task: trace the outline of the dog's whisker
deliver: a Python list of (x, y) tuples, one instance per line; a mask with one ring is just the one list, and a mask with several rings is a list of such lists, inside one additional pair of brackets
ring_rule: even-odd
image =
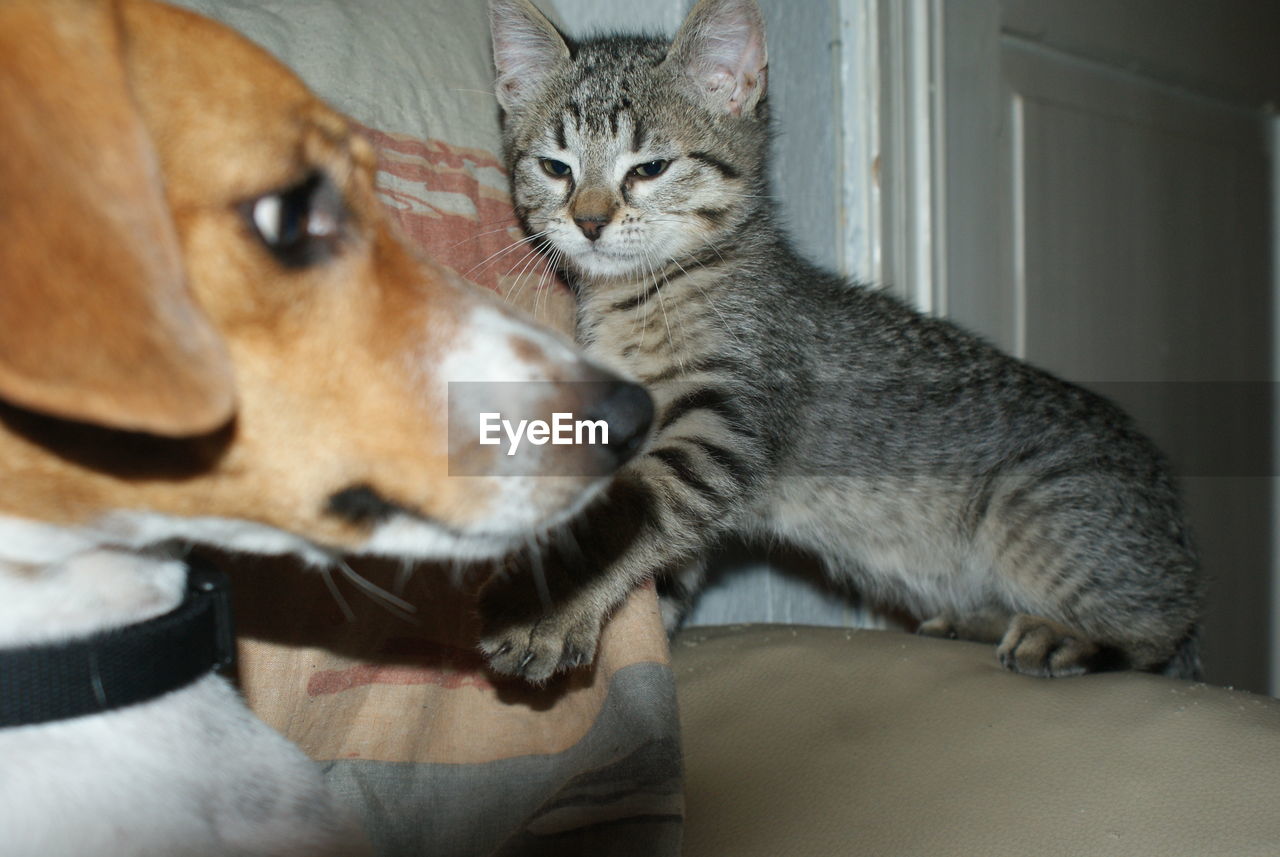
[(542, 560), (542, 552), (538, 547), (535, 539), (534, 549), (529, 554), (531, 561), (531, 570), (540, 603), (544, 611), (549, 612), (555, 608), (552, 600), (549, 586)]
[(466, 567), (462, 559), (457, 557), (452, 557), (448, 560), (447, 567), (447, 572), (450, 583), (456, 588), (460, 588), (464, 585), (466, 573)]
[(417, 623), (417, 619), (413, 615), (416, 611), (416, 607), (407, 601), (378, 586), (352, 569), (350, 565), (340, 558), (335, 558), (336, 567), (343, 577), (363, 591), (373, 601), (389, 612), (406, 621)]
[(392, 588), (396, 596), (403, 596), (412, 577), (416, 568), (416, 564), (410, 559), (405, 558), (401, 562), (393, 583)]
[(317, 568), (328, 590), (338, 605), (347, 622), (352, 622), (356, 621), (356, 616), (349, 603), (338, 588), (332, 576), (332, 566), (322, 565)]
[(580, 543), (570, 526), (561, 526), (551, 535), (561, 553), (569, 555), (567, 562), (573, 568), (587, 569), (587, 560)]

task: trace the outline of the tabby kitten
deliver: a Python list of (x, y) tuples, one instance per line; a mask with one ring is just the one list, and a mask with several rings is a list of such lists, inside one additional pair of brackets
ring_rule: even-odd
[(592, 660), (602, 622), (635, 585), (657, 575), (669, 593), (664, 608), (669, 625), (678, 620), (680, 601), (698, 589), (707, 548), (727, 534), (792, 542), (821, 556), (834, 578), (926, 617), (922, 632), (998, 642), (999, 661), (1016, 672), (1053, 677), (1124, 666), (1190, 677), (1197, 674), (1196, 631), (1204, 589), (1174, 483), (1159, 452), (1115, 405), (1008, 356), (945, 321), (922, 316), (882, 292), (850, 284), (796, 256), (776, 222), (766, 178), (768, 138), (765, 29), (755, 0), (699, 0), (673, 41), (620, 35), (570, 43), (526, 0), (489, 0), (505, 143), (518, 214), (577, 293), (579, 341), (598, 359), (645, 382), (660, 414), (649, 446), (584, 515), (515, 574), (493, 580), (483, 596), (484, 649), (496, 670), (538, 681)]

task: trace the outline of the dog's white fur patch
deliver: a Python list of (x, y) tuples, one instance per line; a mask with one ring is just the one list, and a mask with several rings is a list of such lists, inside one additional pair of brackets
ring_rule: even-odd
[(0, 827), (4, 832), (4, 854), (49, 857), (170, 857), (174, 855), (265, 855), (300, 854), (351, 857), (367, 853), (350, 812), (328, 791), (315, 765), (298, 749), (251, 714), (227, 680), (212, 674), (186, 687), (150, 701), (94, 716), (0, 730), (0, 751), (13, 788), (0, 787)]
[[(0, 827), (4, 854), (67, 857), (90, 854), (105, 857), (167, 857), (178, 854), (312, 854), (342, 857), (367, 853), (357, 827), (349, 812), (327, 790), (317, 768), (302, 752), (253, 716), (226, 680), (212, 673), (185, 687), (143, 703), (95, 715), (0, 730), (0, 755), (9, 776), (0, 776)], [(170, 557), (109, 548), (78, 551), (31, 570), (7, 557), (0, 561), (0, 645), (35, 644), (71, 638), (148, 619), (172, 610), (184, 597), (185, 565)], [(25, 546), (42, 533), (65, 550), (81, 537), (73, 531), (49, 533), (47, 525), (0, 517), (0, 533), (19, 536)], [(6, 554), (16, 553), (17, 542), (5, 542)]]
[(115, 549), (88, 549), (56, 561), (42, 564), (37, 573), (14, 573), (10, 561), (0, 560), (0, 645), (4, 647), (65, 639), (142, 621), (172, 608), (181, 600), (187, 571), (182, 563), (162, 557), (146, 557)]
[(513, 344), (513, 339), (527, 341), (545, 355), (548, 364), (574, 365), (584, 360), (564, 340), (551, 333), (522, 322), (492, 307), (481, 306), (471, 310), (447, 356), (432, 369), (435, 376), (445, 382), (532, 382), (548, 380), (545, 367), (529, 364), (518, 355)]
[(90, 549), (101, 542), (91, 534), (52, 524), (21, 518), (0, 515), (0, 563), (5, 561), (26, 565), (44, 565), (59, 562)]
[[(204, 544), (257, 555), (292, 555), (315, 567), (335, 566), (337, 551), (265, 525), (235, 519), (212, 517), (187, 518), (151, 513), (113, 513), (99, 522), (95, 532), (108, 543), (136, 549), (175, 540)], [(482, 531), (472, 534), (457, 532), (405, 514), (397, 514), (375, 527), (367, 540), (349, 552), (353, 553), (427, 560), (456, 559), (486, 559), (498, 556), (512, 546), (515, 534), (521, 530), (514, 527), (509, 531)]]

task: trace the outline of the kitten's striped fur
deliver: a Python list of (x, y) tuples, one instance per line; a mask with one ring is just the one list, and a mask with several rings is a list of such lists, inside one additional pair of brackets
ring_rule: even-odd
[[(755, 0), (700, 0), (673, 41), (623, 36), (568, 43), (527, 0), (490, 0), (505, 144), (519, 215), (558, 263), (578, 296), (580, 341), (596, 358), (647, 383), (661, 415), (647, 451), (625, 469), (607, 495), (536, 559), (534, 573), (497, 580), (486, 590), (484, 647), (495, 668), (537, 681), (591, 659), (602, 621), (636, 584), (657, 574), (676, 595), (696, 592), (707, 548), (728, 533), (793, 542), (823, 557), (832, 575), (927, 618), (923, 632), (998, 641), (1001, 661), (1019, 672), (1061, 676), (1119, 664), (1191, 677), (1199, 670), (1194, 638), (1204, 589), (1176, 490), (1160, 454), (1117, 407), (1009, 357), (946, 322), (922, 316), (881, 292), (849, 284), (797, 257), (776, 223), (766, 181), (768, 129), (764, 32)], [(668, 622), (678, 618), (680, 598), (667, 599)], [(551, 608), (536, 594), (539, 584), (550, 588)]]

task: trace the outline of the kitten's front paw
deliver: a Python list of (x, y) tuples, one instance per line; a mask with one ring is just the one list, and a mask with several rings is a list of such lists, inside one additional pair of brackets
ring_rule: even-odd
[(997, 654), (1001, 664), (1008, 669), (1023, 674), (1044, 677), (1063, 677), (1083, 674), (1094, 670), (1102, 652), (1102, 648), (1076, 630), (1045, 618), (1026, 614), (1018, 614), (1013, 617), (997, 650)]
[(515, 611), (503, 598), (504, 593), (495, 591), (482, 594), (481, 605), (483, 629), (479, 645), (494, 672), (521, 678), (533, 684), (543, 684), (557, 673), (592, 664), (605, 615), (573, 604), (557, 604), (546, 612), (528, 610), (528, 605), (516, 605)]

